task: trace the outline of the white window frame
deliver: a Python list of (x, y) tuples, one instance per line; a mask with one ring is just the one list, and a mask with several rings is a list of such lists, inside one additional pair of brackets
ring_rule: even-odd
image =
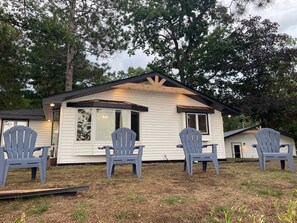
[[(196, 127), (197, 130), (201, 131), (202, 135), (210, 135), (209, 122), (209, 115), (206, 113), (194, 113), (188, 112), (190, 113), (186, 113), (186, 127), (188, 127), (188, 114), (193, 115), (195, 115)], [(207, 132), (203, 132), (200, 130), (199, 129), (199, 122), (198, 117), (199, 115), (203, 115), (206, 116), (206, 124)]]
[(90, 108), (91, 110), (91, 117), (92, 115), (91, 122), (91, 138), (90, 140), (82, 141), (78, 141), (77, 138), (77, 128), (78, 114), (78, 110), (81, 109), (88, 109), (85, 107), (81, 107), (76, 109), (76, 122), (75, 141), (77, 143), (97, 143), (95, 144), (102, 143), (108, 143), (112, 140), (111, 139), (107, 141), (97, 140), (96, 137), (96, 121), (97, 109), (105, 110), (124, 111), (128, 111), (128, 122), (129, 124), (127, 128), (130, 128), (131, 130), (131, 112), (137, 112), (139, 115), (139, 140), (135, 141), (137, 142), (141, 141), (142, 136), (141, 134), (142, 130), (141, 126), (141, 112), (133, 110), (126, 109), (110, 108), (100, 108), (94, 107)]
[[(92, 132), (93, 127), (94, 111), (94, 109), (92, 108), (82, 107), (84, 108), (77, 108), (76, 110), (75, 129), (75, 142), (80, 142), (78, 143), (85, 142), (92, 142), (93, 140), (93, 130)], [(81, 109), (90, 109), (91, 111), (91, 129), (90, 140), (77, 140), (77, 135), (78, 127), (77, 122), (78, 124), (78, 118), (79, 112), (77, 111)]]

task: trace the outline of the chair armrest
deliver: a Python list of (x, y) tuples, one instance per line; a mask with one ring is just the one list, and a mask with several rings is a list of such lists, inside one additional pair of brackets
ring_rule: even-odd
[(176, 144), (176, 148), (183, 148), (183, 145), (182, 144), (178, 144), (177, 146)]
[(202, 148), (207, 148), (205, 147), (211, 146), (212, 148), (212, 153), (217, 153), (217, 145), (219, 144), (204, 144), (203, 143)]
[(259, 157), (259, 159), (262, 154), (262, 152), (259, 145), (257, 144), (252, 144), (252, 147), (255, 148), (256, 148), (256, 149)]
[(115, 149), (111, 146), (101, 146), (103, 147), (98, 147), (98, 151), (99, 150), (111, 149), (113, 150)]
[(143, 145), (139, 145), (137, 146), (134, 147), (134, 150), (137, 149), (138, 149), (138, 156), (142, 157), (143, 152), (143, 148), (146, 146)]
[(281, 143), (280, 148), (282, 147), (286, 147), (287, 145), (288, 149), (288, 153), (292, 155), (293, 155), (293, 144), (282, 144)]
[(43, 149), (48, 149), (52, 146), (43, 146), (41, 147), (36, 147), (33, 152), (43, 150), (41, 149), (45, 150)]
[(134, 149), (140, 149), (146, 147), (143, 145), (137, 145), (139, 146), (135, 146)]
[(110, 150), (114, 150), (115, 149), (111, 146), (105, 146), (101, 147), (98, 147), (99, 150), (105, 150), (106, 154), (106, 158), (107, 160), (111, 158), (110, 157), (111, 155)]
[(52, 146), (43, 146), (41, 147), (36, 147), (33, 152), (34, 154), (35, 151), (39, 151), (42, 150), (42, 152), (41, 159), (44, 161), (42, 162), (46, 162), (48, 155), (48, 149)]

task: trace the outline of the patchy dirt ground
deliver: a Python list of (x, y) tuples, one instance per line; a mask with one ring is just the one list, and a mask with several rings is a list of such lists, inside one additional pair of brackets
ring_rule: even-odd
[(25, 169), (9, 171), (6, 186), (0, 190), (47, 188), (86, 185), (90, 186), (90, 190), (81, 192), (76, 196), (52, 196), (6, 201), (0, 201), (0, 222), (44, 222), (48, 223), (67, 222), (207, 222), (225, 222), (229, 219), (233, 222), (280, 222), (282, 218), (288, 216), (294, 218), (294, 214), (290, 208), (296, 211), (297, 201), (297, 173), (291, 174), (288, 169), (284, 171), (280, 170), (279, 162), (273, 161), (268, 163), (266, 172), (260, 172), (258, 162), (219, 162), (220, 168), (220, 175), (216, 175), (212, 163), (209, 163), (207, 172), (203, 174), (201, 163), (194, 165), (194, 173), (191, 177), (183, 171), (183, 163), (143, 163), (143, 176), (139, 179), (132, 174), (132, 166), (116, 166), (115, 174), (109, 181), (105, 176), (105, 165), (81, 165), (50, 167), (47, 172), (47, 183), (41, 185), (38, 181), (30, 182), (30, 170)]

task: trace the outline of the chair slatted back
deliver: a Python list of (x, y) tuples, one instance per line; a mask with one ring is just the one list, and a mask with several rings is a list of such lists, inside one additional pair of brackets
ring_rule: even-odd
[(201, 132), (193, 128), (186, 128), (182, 130), (179, 135), (184, 148), (184, 151), (188, 153), (202, 153), (202, 136)]
[(136, 137), (136, 133), (130, 129), (126, 128), (120, 128), (118, 129), (112, 133), (112, 141), (114, 149), (114, 154), (118, 156), (123, 155), (132, 155), (134, 149)]
[(260, 130), (255, 134), (258, 144), (259, 145), (262, 152), (271, 152), (276, 153), (280, 152), (280, 133), (272, 129), (268, 128), (263, 128)]
[(15, 126), (3, 133), (5, 146), (4, 144), (4, 146), (7, 152), (8, 158), (11, 159), (28, 158), (32, 158), (35, 147), (36, 140), (37, 136), (37, 133), (32, 129), (28, 127), (22, 126)]

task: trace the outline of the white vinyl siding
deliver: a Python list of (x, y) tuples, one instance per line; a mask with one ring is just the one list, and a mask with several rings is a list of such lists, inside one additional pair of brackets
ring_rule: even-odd
[[(53, 123), (46, 121), (34, 120), (30, 120), (28, 123), (30, 124), (27, 126), (31, 128), (37, 132), (36, 147), (45, 146), (50, 146), (51, 144), (51, 124)], [(40, 155), (40, 152), (35, 152), (34, 155), (36, 156)], [(0, 124), (2, 124), (2, 120), (0, 118)]]
[[(181, 94), (175, 94), (159, 92), (155, 92), (121, 89), (113, 89), (113, 90), (78, 98), (70, 102), (98, 99), (121, 101), (125, 101), (148, 107), (148, 112), (139, 112), (140, 134), (140, 140), (138, 144), (145, 145), (143, 156), (143, 161), (154, 160), (180, 160), (184, 159), (184, 155), (182, 149), (177, 149), (175, 145), (180, 144), (179, 133), (182, 129), (186, 127), (185, 118), (185, 113), (177, 113), (177, 105), (207, 106)], [(111, 145), (111, 141), (100, 142), (93, 140), (89, 142), (78, 142), (75, 140), (76, 136), (76, 118), (77, 108), (66, 107), (66, 103), (70, 101), (62, 102), (61, 111), (61, 116), (58, 157), (58, 163), (75, 163), (98, 162), (105, 162), (105, 152), (97, 149), (98, 146)], [(223, 131), (223, 126), (221, 112), (215, 110), (215, 114), (209, 114), (209, 135), (203, 135), (203, 141), (207, 143), (218, 143), (218, 158), (225, 158)], [(94, 121), (91, 127), (95, 130)]]
[[(36, 131), (38, 135), (37, 134), (36, 146), (50, 146), (51, 134), (51, 122), (45, 121), (33, 120), (29, 120), (31, 121), (24, 121), (27, 122), (28, 123), (28, 127), (29, 127)], [(0, 120), (0, 124), (2, 124), (3, 120)], [(22, 121), (24, 120), (18, 120), (18, 121)], [(3, 133), (3, 128), (2, 130), (2, 135)]]
[(52, 122), (47, 121), (31, 120), (29, 122), (29, 127), (33, 129), (37, 132), (36, 147), (43, 146), (50, 146), (51, 144), (51, 128)]

